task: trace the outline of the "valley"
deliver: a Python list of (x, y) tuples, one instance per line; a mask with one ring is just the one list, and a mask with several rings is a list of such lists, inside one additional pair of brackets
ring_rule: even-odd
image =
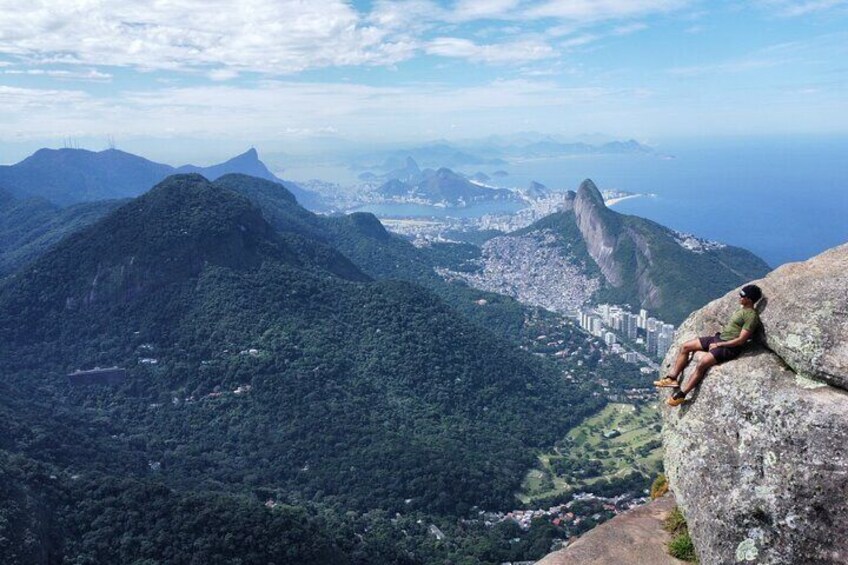
[(519, 497), (526, 505), (537, 499), (546, 499), (569, 492), (593, 492), (593, 488), (629, 475), (635, 471), (649, 477), (654, 477), (662, 471), (662, 453), (660, 435), (661, 418), (655, 403), (635, 404), (610, 403), (598, 413), (586, 419), (570, 431), (568, 435), (557, 443), (552, 451), (539, 455), (539, 466), (527, 473)]
[[(213, 492), (233, 532), (240, 514), (263, 516), (262, 535), (273, 536), (284, 528), (301, 541), (303, 561), (342, 554), (352, 562), (503, 562), (536, 558), (641, 500), (657, 470), (651, 360), (638, 354), (657, 321), (641, 314), (639, 332), (621, 323), (654, 295), (621, 275), (631, 262), (683, 252), (691, 265), (715, 267), (723, 246), (698, 245), (663, 228), (621, 218), (604, 205), (604, 196), (588, 179), (576, 192), (552, 193), (531, 185), (533, 206), (514, 215), (438, 220), (417, 218), (383, 225), (373, 214), (321, 215), (304, 208), (279, 179), (253, 177), (235, 172), (210, 181), (197, 174), (173, 175), (135, 199), (87, 202), (66, 208), (39, 203), (18, 191), (0, 200), (0, 213), (29, 223), (3, 223), (8, 274), (0, 282), (0, 355), (9, 360), (0, 410), (14, 425), (0, 445), (11, 497), (35, 500), (20, 533), (46, 531), (39, 548), (111, 561), (166, 551), (149, 541)], [(123, 368), (126, 378), (113, 384), (71, 386), (64, 375), (97, 366)], [(137, 544), (115, 549), (96, 542), (114, 535), (110, 526), (89, 519), (105, 511), (118, 523), (130, 521)], [(211, 544), (211, 555), (227, 555), (201, 526), (166, 548), (174, 555), (185, 555), (196, 539)], [(619, 252), (605, 262), (593, 254), (599, 237), (613, 238)], [(159, 513), (159, 525), (137, 524), (127, 517), (139, 512)], [(118, 503), (108, 496), (122, 480), (127, 498)], [(236, 159), (234, 166), (257, 166), (255, 153)], [(589, 216), (607, 232), (597, 235), (582, 224)], [(57, 476), (53, 489), (40, 488), (44, 476)], [(41, 516), (64, 527), (57, 531), (39, 522)], [(648, 281), (658, 290), (668, 283), (659, 278)]]

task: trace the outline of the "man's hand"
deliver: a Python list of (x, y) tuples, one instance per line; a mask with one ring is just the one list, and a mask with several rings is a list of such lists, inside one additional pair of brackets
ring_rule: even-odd
[(714, 349), (723, 345), (721, 342), (714, 342), (709, 345), (709, 351), (711, 351)]

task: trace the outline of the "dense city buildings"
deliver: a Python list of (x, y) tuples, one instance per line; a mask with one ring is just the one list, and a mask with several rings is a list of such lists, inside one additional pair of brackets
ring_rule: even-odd
[[(632, 313), (625, 307), (617, 305), (602, 304), (593, 308), (585, 309), (579, 314), (579, 321), (582, 328), (591, 334), (604, 340), (608, 346), (618, 345), (622, 342), (628, 343), (632, 346), (640, 346), (651, 359), (660, 359), (664, 357), (673, 342), (675, 329), (674, 325), (649, 316), (647, 309), (641, 309), (638, 315)], [(622, 357), (629, 362), (637, 362), (638, 354), (625, 351)]]

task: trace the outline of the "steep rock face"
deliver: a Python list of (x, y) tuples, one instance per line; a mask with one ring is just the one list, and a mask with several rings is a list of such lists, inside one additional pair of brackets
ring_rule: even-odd
[[(712, 369), (690, 401), (678, 409), (664, 408), (665, 467), (678, 501), (685, 514), (702, 563), (843, 563), (848, 561), (848, 542), (842, 534), (848, 515), (848, 394), (843, 388), (848, 380), (844, 342), (847, 323), (845, 266), (848, 259), (848, 245), (841, 246), (803, 263), (784, 266), (757, 282), (764, 292), (766, 302), (760, 305), (766, 346), (756, 345), (737, 360)], [(691, 315), (680, 329), (676, 341), (663, 366), (671, 365), (676, 347), (690, 338), (715, 332), (737, 306), (735, 290)]]
[(604, 204), (602, 195), (592, 181), (587, 179), (582, 183), (577, 192), (574, 204), (574, 209), (578, 226), (586, 242), (589, 253), (597, 264), (608, 281), (614, 286), (621, 286), (624, 282), (620, 266), (613, 256), (616, 246), (618, 235), (614, 230), (615, 223), (614, 218)]

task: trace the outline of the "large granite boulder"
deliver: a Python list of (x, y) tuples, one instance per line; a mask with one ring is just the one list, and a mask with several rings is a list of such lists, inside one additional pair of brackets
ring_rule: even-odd
[[(763, 339), (737, 360), (712, 368), (698, 390), (679, 408), (664, 407), (665, 468), (686, 520), (703, 565), (743, 562), (781, 564), (848, 563), (848, 536), (844, 535), (848, 517), (848, 350), (846, 346), (848, 327), (848, 245), (842, 245), (806, 262), (780, 267), (758, 282), (767, 298), (760, 306), (764, 329)], [(691, 315), (682, 326), (662, 368), (670, 367), (679, 344), (696, 336), (714, 334), (738, 305), (736, 290)]]

